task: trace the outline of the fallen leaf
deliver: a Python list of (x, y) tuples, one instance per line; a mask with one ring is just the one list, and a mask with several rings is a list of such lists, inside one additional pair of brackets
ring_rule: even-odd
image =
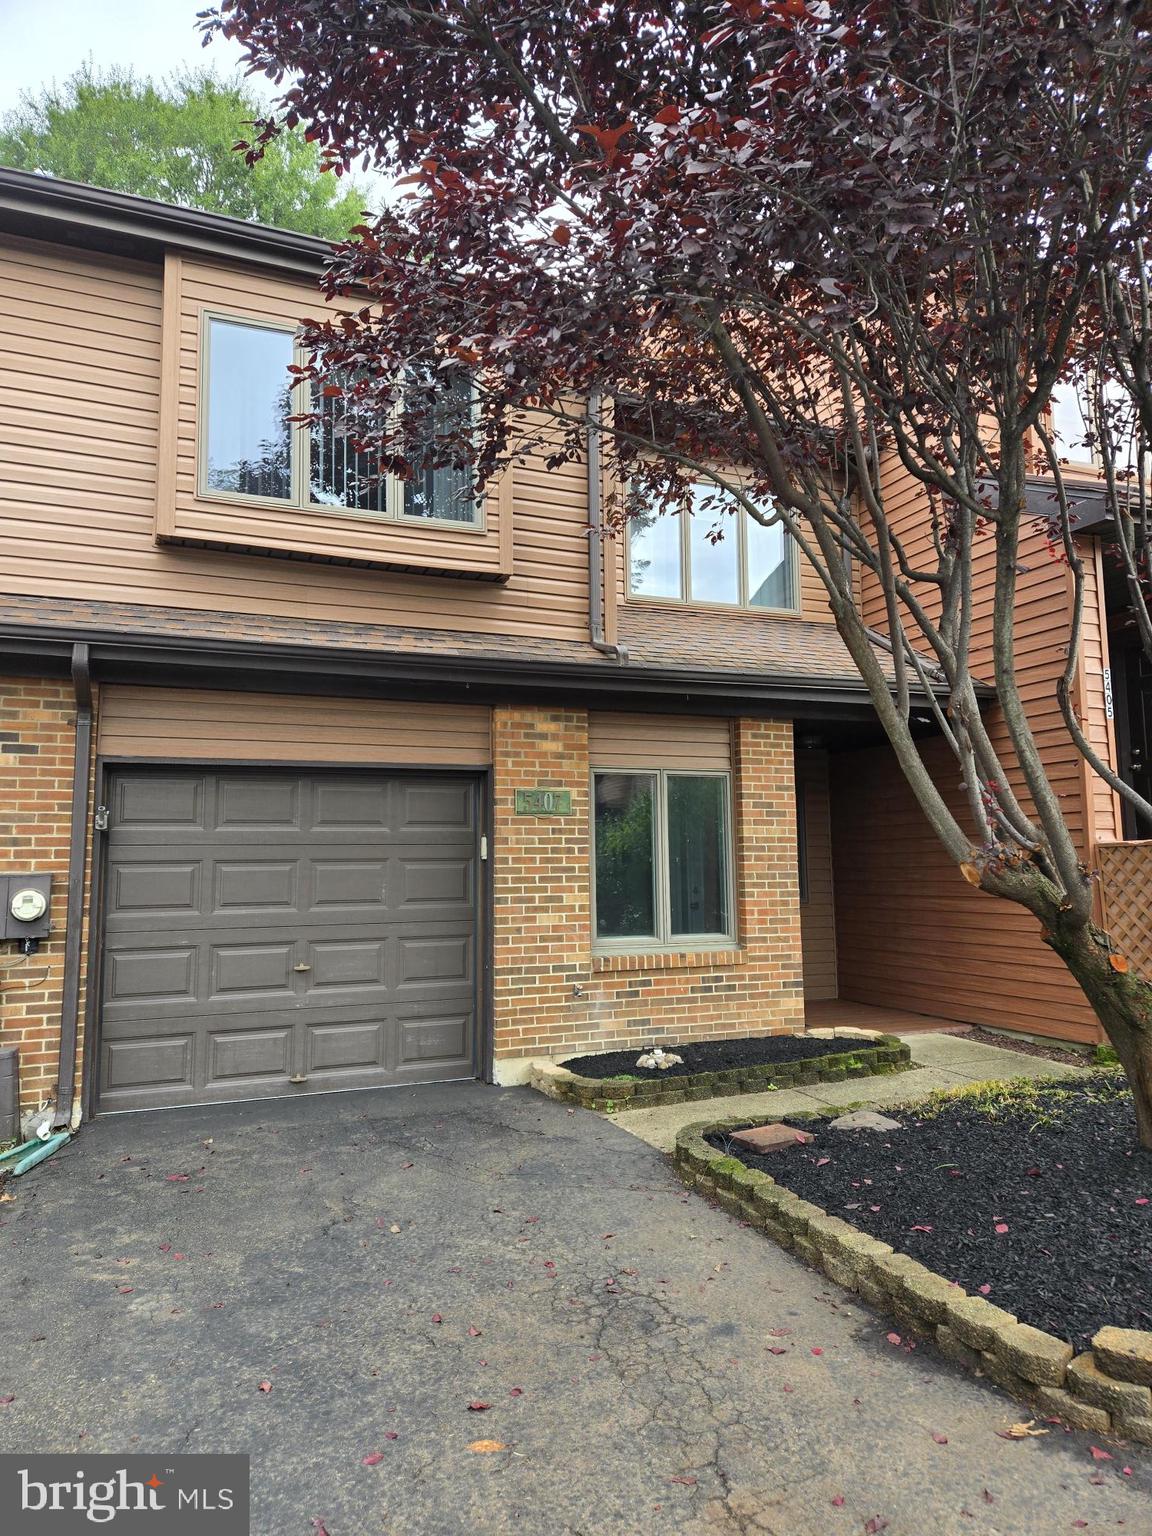
[(401, 1164), (402, 1169), (411, 1169), (414, 1165), (412, 1161), (407, 1161)]
[(166, 1176), (166, 1181), (171, 1182), (188, 1182), (191, 1176), (187, 1174), (170, 1174)]
[(886, 1336), (888, 1342), (893, 1345), (897, 1346), (901, 1344), (901, 1336), (895, 1332), (889, 1332)]
[(768, 1346), (768, 1352), (775, 1356), (785, 1355), (788, 1351), (783, 1346)]
[(510, 1397), (518, 1397), (523, 1395), (523, 1388), (516, 1386), (510, 1389), (509, 1394)]
[(320, 1517), (314, 1517), (311, 1522), (315, 1536), (329, 1536), (329, 1534), (324, 1519)]
[(1035, 1420), (1015, 1423), (1006, 1429), (995, 1431), (1001, 1438), (1020, 1439), (1040, 1436), (1048, 1434), (1050, 1430), (1034, 1428)]
[(398, 1234), (401, 1232), (401, 1228), (399, 1224), (393, 1223), (389, 1226), (389, 1231), (394, 1234)]
[(482, 1331), (474, 1326), (469, 1326), (468, 1331), (468, 1335), (473, 1338), (480, 1337)]
[(399, 1438), (397, 1431), (386, 1431), (384, 1434), (384, 1438), (390, 1442), (395, 1441)]
[(1112, 1454), (1094, 1445), (1090, 1447), (1090, 1453), (1094, 1461), (1110, 1461), (1114, 1459)]
[(825, 1156), (817, 1160), (815, 1164), (817, 1168), (827, 1165), (831, 1161), (829, 1157)]
[(770, 1337), (785, 1337), (791, 1335), (792, 1330), (788, 1328), (773, 1328), (768, 1331)]
[(1149, 1204), (1149, 1200), (1148, 1197), (1137, 1197), (1134, 1202), (1137, 1206), (1144, 1206)]
[(492, 1439), (480, 1439), (472, 1442), (467, 1446), (468, 1451), (474, 1454), (492, 1454), (509, 1449), (505, 1443)]
[(914, 1231), (929, 1233), (933, 1232), (933, 1226), (926, 1224), (915, 1224), (909, 1230)]
[(469, 1412), (481, 1412), (488, 1411), (492, 1406), (490, 1403), (482, 1401), (472, 1401), (467, 1406)]
[(266, 1394), (272, 1392), (272, 1383), (268, 1380), (264, 1380), (259, 1383), (258, 1390), (261, 1392)]
[(979, 1293), (986, 1296), (990, 1293), (992, 1288), (990, 1284), (985, 1283), (978, 1287)]
[(675, 1475), (669, 1478), (670, 1483), (688, 1486), (697, 1486), (698, 1480), (695, 1476), (687, 1475)]
[(838, 1508), (844, 1506), (845, 1502), (845, 1496), (838, 1494), (831, 1499), (831, 1505)]
[(117, 1288), (120, 1295), (129, 1295), (134, 1293), (134, 1287), (122, 1286)]
[(789, 1383), (783, 1383), (783, 1391), (786, 1393), (792, 1393), (794, 1389), (793, 1385)]
[(13, 1403), (16, 1399), (15, 1394), (11, 1394), (0, 1397), (0, 1406), (7, 1406)]
[(998, 1234), (1003, 1234), (1009, 1232), (1009, 1225), (1005, 1222), (997, 1222), (994, 1226), (994, 1231)]
[(823, 1349), (820, 1347), (812, 1347), (810, 1351), (812, 1355), (817, 1356), (821, 1356), (823, 1353)]
[(363, 1457), (361, 1461), (361, 1465), (367, 1467), (373, 1467), (380, 1464), (384, 1459), (383, 1453), (379, 1452), (373, 1452)]
[(939, 1445), (947, 1445), (949, 1442), (947, 1436), (939, 1432), (932, 1432), (932, 1438), (935, 1443)]
[(1130, 1478), (1133, 1474), (1133, 1470), (1130, 1466), (1126, 1466), (1121, 1469), (1123, 1475)]
[(878, 1516), (874, 1516), (865, 1522), (864, 1528), (865, 1536), (878, 1536), (878, 1534), (889, 1528), (889, 1522), (885, 1518)]
[(442, 1324), (443, 1318), (438, 1312), (431, 1315), (431, 1322), (437, 1325)]

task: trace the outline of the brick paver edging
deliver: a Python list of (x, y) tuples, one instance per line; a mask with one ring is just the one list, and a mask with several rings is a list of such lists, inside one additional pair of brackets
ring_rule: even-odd
[(911, 1064), (910, 1047), (897, 1036), (879, 1035), (871, 1039), (861, 1038), (859, 1044), (847, 1037), (844, 1052), (784, 1062), (759, 1064), (738, 1069), (636, 1081), (619, 1081), (582, 1077), (551, 1061), (532, 1062), (529, 1083), (545, 1094), (600, 1112), (615, 1112), (787, 1088), (816, 1083), (874, 1076), (906, 1070)]
[(1112, 1433), (1152, 1446), (1152, 1332), (1104, 1326), (1093, 1338), (1091, 1349), (1077, 1356), (1067, 1342), (1016, 1320), (1014, 1316), (929, 1270), (925, 1266), (787, 1190), (767, 1174), (713, 1148), (704, 1138), (748, 1126), (746, 1117), (689, 1124), (678, 1133), (673, 1159), (684, 1182), (767, 1236), (875, 1308), (934, 1341), (946, 1357), (977, 1374), (985, 1375), (1010, 1395), (1076, 1428)]

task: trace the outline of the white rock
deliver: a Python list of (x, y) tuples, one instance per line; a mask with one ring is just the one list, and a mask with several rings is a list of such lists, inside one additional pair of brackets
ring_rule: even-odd
[(661, 1047), (655, 1047), (650, 1051), (643, 1054), (637, 1059), (636, 1065), (642, 1068), (666, 1070), (675, 1065), (683, 1065), (683, 1058), (675, 1053), (671, 1052), (665, 1052)]

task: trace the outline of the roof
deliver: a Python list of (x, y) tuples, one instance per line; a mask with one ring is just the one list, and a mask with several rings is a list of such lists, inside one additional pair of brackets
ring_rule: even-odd
[(207, 256), (247, 260), (317, 276), (333, 248), (328, 241), (309, 235), (48, 176), (0, 167), (0, 230), (41, 239), (147, 259), (158, 259), (166, 249), (179, 249)]
[(737, 624), (721, 615), (695, 613), (690, 627), (677, 612), (628, 608), (621, 638), (629, 650), (627, 663), (601, 653), (588, 642), (527, 636), (487, 635), (384, 624), (348, 623), (86, 600), (0, 595), (0, 652), (62, 659), (76, 641), (90, 644), (97, 675), (142, 677), (142, 669), (153, 668), (152, 680), (177, 681), (177, 673), (193, 666), (220, 678), (216, 686), (235, 686), (234, 675), (241, 670), (288, 673), (302, 693), (340, 675), (374, 679), (381, 685), (443, 682), (473, 689), (479, 682), (502, 691), (527, 688), (588, 695), (619, 693), (680, 700), (707, 696), (718, 704), (758, 701), (792, 714), (839, 708), (872, 713), (864, 686), (833, 625), (786, 618)]

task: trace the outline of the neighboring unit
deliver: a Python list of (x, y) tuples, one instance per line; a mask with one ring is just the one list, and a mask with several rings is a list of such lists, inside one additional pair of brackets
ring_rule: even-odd
[[(317, 284), (327, 247), (302, 236), (20, 173), (0, 171), (0, 840), (0, 873), (52, 878), (41, 937), (5, 942), (0, 967), (2, 1041), (18, 1045), (25, 1102), (56, 1097), (60, 1116), (468, 1077), (517, 1082), (533, 1057), (802, 1028), (805, 1000), (841, 998), (1093, 1041), (1096, 1022), (1024, 913), (968, 888), (933, 841), (898, 774), (816, 580), (782, 534), (732, 516), (729, 538), (713, 544), (703, 519), (637, 520), (624, 541), (601, 537), (599, 457), (561, 469), (520, 463), (479, 499), (463, 473), (433, 469), (407, 483), (374, 480), (327, 416), (309, 429), (284, 420), (309, 405), (290, 372), (300, 318), (323, 311)], [(1045, 747), (1086, 853), (1108, 868), (1146, 852), (1057, 730), (1054, 680), (1064, 662), (1044, 635), (1070, 599), (1066, 571), (1041, 557), (1022, 580), (1020, 648)], [(1079, 687), (1098, 748), (1117, 761), (1112, 709), (1122, 699), (1120, 762), (1148, 762), (1148, 680), (1133, 661), (1107, 690), (1109, 592), (1096, 554), (1097, 609)], [(446, 393), (445, 411), (470, 409), (466, 384)], [(941, 782), (957, 789), (958, 769), (940, 752)]]

